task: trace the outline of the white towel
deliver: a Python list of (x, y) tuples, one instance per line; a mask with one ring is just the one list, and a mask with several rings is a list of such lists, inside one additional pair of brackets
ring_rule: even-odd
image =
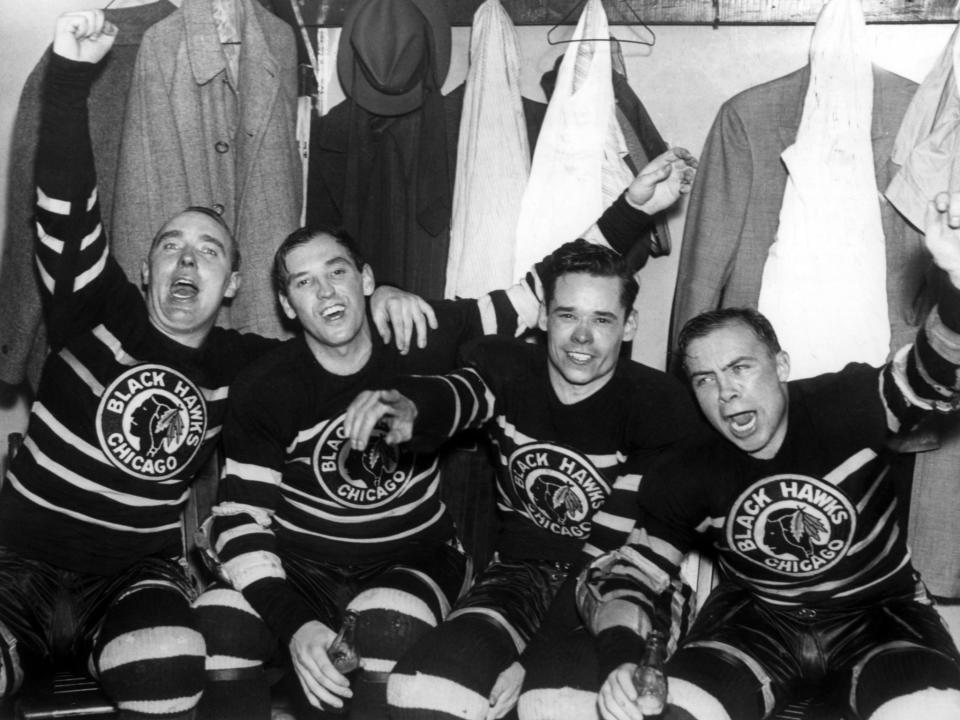
[(852, 360), (882, 365), (889, 351), (890, 330), (887, 307), (885, 247), (871, 141), (873, 82), (871, 63), (866, 45), (866, 29), (860, 0), (830, 0), (821, 12), (812, 36), (810, 59), (810, 82), (795, 143), (781, 154), (788, 173), (776, 240), (770, 249), (762, 279), (758, 308), (770, 319), (791, 359), (791, 377), (801, 378), (839, 369)]
[(499, 0), (486, 0), (475, 12), (471, 34), (470, 63), (465, 82), (463, 109), (460, 123), (445, 292), (446, 297), (476, 297), (495, 289), (509, 286), (514, 279), (514, 247), (522, 194), (529, 176), (530, 151), (520, 89), (520, 60), (519, 41), (514, 25)]
[(581, 235), (632, 181), (633, 177), (622, 158), (626, 145), (615, 115), (609, 42), (583, 42), (583, 38), (609, 38), (609, 26), (600, 0), (588, 0), (561, 64), (534, 154), (529, 181), (523, 196), (518, 224), (514, 277), (519, 277), (534, 263), (560, 245)]

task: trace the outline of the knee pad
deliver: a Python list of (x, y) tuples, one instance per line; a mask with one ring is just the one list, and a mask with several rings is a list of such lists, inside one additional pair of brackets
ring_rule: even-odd
[(376, 587), (361, 592), (349, 603), (348, 609), (358, 612), (357, 641), (363, 661), (363, 668), (368, 671), (386, 673), (392, 671), (398, 659), (421, 637), (437, 625), (439, 619), (427, 603), (413, 592), (391, 587)]
[(17, 640), (4, 624), (0, 622), (0, 697), (5, 697), (15, 694), (23, 684), (24, 675), (20, 655), (17, 649)]
[(240, 592), (228, 588), (214, 587), (203, 593), (193, 604), (194, 619), (205, 640), (207, 652), (206, 669), (209, 673), (240, 670), (261, 667), (272, 655), (276, 647), (276, 638), (264, 622)]
[(116, 601), (108, 611), (95, 648), (95, 662), (103, 689), (120, 710), (149, 715), (185, 713), (197, 705), (203, 690), (205, 647), (203, 637), (193, 624), (189, 604), (178, 590), (162, 582), (149, 582), (135, 586)]
[[(942, 693), (955, 693), (960, 680), (960, 668), (953, 658), (936, 651), (915, 646), (881, 648), (854, 669), (850, 694), (850, 704), (860, 718), (885, 717), (879, 714), (881, 709), (888, 706), (895, 707), (913, 697), (925, 692)], [(930, 720), (934, 716), (927, 713), (920, 713), (915, 716)], [(960, 718), (960, 712), (954, 716)]]
[(588, 720), (599, 717), (597, 706), (597, 693), (590, 691), (567, 687), (561, 688), (539, 688), (523, 692), (518, 700), (517, 711), (519, 720)]
[(926, 720), (954, 720), (960, 717), (960, 691), (953, 689), (944, 690), (931, 688), (927, 688), (910, 694), (894, 698), (884, 703), (873, 713), (869, 716), (867, 720), (903, 720), (903, 718), (922, 718)]
[(510, 635), (500, 626), (480, 615), (467, 614), (446, 622), (424, 637), (402, 658), (388, 680), (387, 701), (393, 720), (421, 719), (428, 717), (467, 720), (482, 720), (489, 710), (489, 694), (499, 674), (515, 659), (516, 650)]

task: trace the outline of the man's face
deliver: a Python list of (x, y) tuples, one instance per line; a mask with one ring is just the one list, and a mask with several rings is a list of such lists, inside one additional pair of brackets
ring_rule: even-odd
[(152, 323), (163, 333), (185, 344), (198, 347), (213, 326), (223, 300), (234, 296), (239, 286), (239, 274), (232, 269), (231, 239), (225, 229), (213, 219), (200, 212), (186, 211), (176, 216), (165, 225), (154, 242), (147, 260), (141, 266), (142, 279), (146, 289), (148, 315)]
[(286, 256), (287, 277), (286, 294), (280, 293), (279, 298), (287, 317), (299, 320), (311, 344), (329, 348), (349, 348), (369, 336), (366, 313), (366, 298), (374, 291), (374, 279), (369, 266), (358, 269), (347, 250), (332, 236), (321, 234), (305, 243), (294, 247)]
[(562, 401), (573, 402), (591, 395), (608, 382), (616, 367), (622, 341), (631, 339), (636, 329), (636, 313), (631, 309), (629, 314), (620, 303), (622, 281), (616, 277), (597, 277), (582, 273), (561, 275), (556, 282), (554, 296), (547, 308), (540, 311), (539, 327), (547, 332), (548, 372), (553, 388)]
[(787, 429), (787, 381), (789, 374), (789, 359), (785, 351), (773, 354), (750, 327), (740, 322), (734, 321), (690, 342), (686, 351), (686, 369), (699, 405), (712, 426), (735, 445), (754, 457), (765, 459), (773, 458), (782, 445)]

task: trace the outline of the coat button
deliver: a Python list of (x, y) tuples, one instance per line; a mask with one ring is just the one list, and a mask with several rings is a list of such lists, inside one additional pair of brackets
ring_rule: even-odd
[(218, 153), (223, 154), (229, 151), (229, 144), (224, 141), (218, 141), (215, 145), (215, 149)]

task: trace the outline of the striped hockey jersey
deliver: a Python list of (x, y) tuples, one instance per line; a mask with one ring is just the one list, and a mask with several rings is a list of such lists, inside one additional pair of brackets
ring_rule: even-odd
[(575, 562), (581, 559), (581, 549), (590, 557), (622, 545), (633, 526), (635, 497), (646, 469), (659, 454), (703, 426), (687, 390), (677, 380), (661, 372), (630, 361), (620, 361), (609, 382), (591, 396), (571, 405), (562, 404), (550, 384), (546, 348), (499, 338), (484, 338), (471, 347), (467, 355), (468, 366), (441, 377), (406, 378), (396, 387), (417, 405), (418, 412), (414, 431), (421, 441), (436, 441), (468, 428), (484, 425), (494, 447), (497, 470), (497, 502), (501, 515), (501, 530), (496, 547), (501, 557)]
[(42, 287), (51, 353), (44, 366), (23, 446), (12, 462), (0, 492), (0, 544), (26, 556), (74, 571), (110, 575), (149, 555), (177, 556), (181, 553), (180, 514), (192, 478), (206, 460), (220, 434), (229, 384), (241, 366), (276, 342), (215, 328), (199, 350), (177, 343), (151, 326), (140, 290), (129, 283), (108, 252), (107, 238), (102, 225), (87, 121), (86, 100), (96, 67), (53, 56), (49, 66), (37, 158), (36, 261)]
[(788, 383), (789, 400), (786, 437), (773, 459), (754, 459), (718, 435), (673, 454), (649, 473), (638, 497), (638, 526), (626, 546), (594, 561), (582, 576), (578, 595), (582, 612), (595, 631), (620, 627), (636, 631), (646, 619), (667, 617), (681, 557), (697, 543), (711, 547), (723, 578), (748, 589), (759, 601), (783, 608), (856, 609), (893, 597), (925, 596), (911, 562), (904, 529), (899, 522), (895, 487), (889, 476), (891, 456), (885, 445), (892, 434), (913, 427), (925, 413), (956, 411), (960, 405), (960, 291), (949, 288), (913, 344), (904, 348), (882, 369), (854, 363), (835, 373)]

